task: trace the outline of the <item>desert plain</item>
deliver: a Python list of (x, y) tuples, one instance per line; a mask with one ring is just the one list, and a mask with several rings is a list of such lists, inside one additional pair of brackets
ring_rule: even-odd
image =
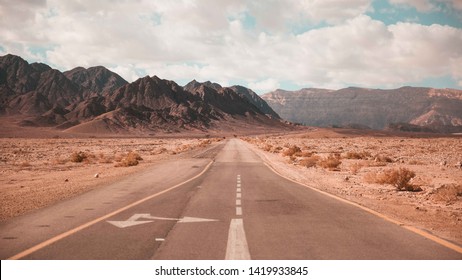
[[(267, 134), (241, 137), (277, 173), (308, 186), (347, 200), (377, 212), (392, 219), (458, 244), (462, 244), (462, 145), (461, 136), (451, 136), (408, 134), (396, 135), (383, 132), (368, 132), (345, 129), (308, 128), (302, 131)], [(139, 138), (123, 137), (75, 136), (53, 137), (49, 135), (41, 138), (7, 137), (0, 138), (0, 219), (5, 221), (114, 182), (128, 176), (133, 176), (164, 160), (180, 160), (184, 157), (190, 157), (213, 148), (231, 137), (239, 137), (238, 135), (189, 137), (143, 137)], [(401, 183), (402, 189), (399, 182), (385, 180), (387, 176), (403, 177), (402, 171), (406, 171)]]

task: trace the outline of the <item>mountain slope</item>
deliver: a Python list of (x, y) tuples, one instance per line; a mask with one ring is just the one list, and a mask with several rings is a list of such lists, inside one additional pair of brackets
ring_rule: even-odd
[[(184, 89), (191, 92), (195, 92), (201, 95), (204, 95), (204, 92), (211, 91), (215, 91), (225, 98), (227, 96), (231, 99), (237, 99), (236, 95), (238, 95), (245, 100), (240, 102), (242, 103), (248, 102), (255, 106), (259, 112), (263, 113), (275, 119), (280, 119), (279, 115), (259, 96), (254, 92), (252, 90), (242, 86), (237, 85), (229, 87), (223, 87), (219, 84), (208, 81), (201, 83), (194, 80), (184, 86)], [(231, 100), (223, 100), (220, 102), (224, 102), (228, 105)], [(256, 108), (252, 108), (253, 111)], [(246, 110), (250, 110), (249, 108)]]
[(458, 90), (409, 87), (403, 87), (398, 89), (386, 90), (358, 88), (352, 87), (338, 90), (312, 89), (304, 89), (297, 91), (289, 91), (277, 90), (261, 96), (281, 117), (294, 122), (315, 126), (365, 126), (375, 129), (383, 129), (394, 123), (407, 123), (421, 126), (432, 127), (437, 130), (442, 127), (449, 126), (462, 126), (462, 91)]
[(86, 89), (87, 94), (91, 95), (94, 94), (100, 95), (101, 93), (114, 90), (129, 83), (117, 74), (113, 72), (102, 66), (97, 66), (86, 69), (82, 67), (77, 67), (71, 70), (67, 71), (63, 73), (68, 79), (75, 83), (80, 85)]
[(0, 115), (14, 118), (21, 126), (47, 126), (66, 131), (84, 133), (132, 133), (169, 132), (221, 130), (233, 130), (245, 127), (252, 131), (252, 126), (264, 129), (280, 128), (289, 129), (290, 126), (278, 120), (269, 118), (247, 99), (233, 90), (210, 82), (198, 85), (191, 83), (191, 92), (172, 81), (147, 76), (129, 84), (118, 75), (101, 66), (88, 68), (78, 67), (63, 73), (44, 64), (30, 63), (17, 56), (8, 55), (0, 57)]

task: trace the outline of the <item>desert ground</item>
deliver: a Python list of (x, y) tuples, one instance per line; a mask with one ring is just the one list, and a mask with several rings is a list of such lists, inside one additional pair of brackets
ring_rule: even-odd
[(373, 133), (369, 135), (356, 131), (342, 130), (337, 131), (313, 128), (310, 132), (281, 136), (264, 136), (245, 138), (245, 140), (257, 147), (260, 155), (278, 172), (294, 180), (364, 206), (402, 223), (415, 227), (456, 243), (462, 244), (462, 137), (408, 136), (394, 136), (387, 133)]
[(56, 139), (24, 138), (0, 138), (0, 220), (5, 220), (57, 202), (118, 180), (123, 177), (139, 172), (160, 161), (178, 158), (189, 152), (206, 148), (211, 144), (222, 140), (222, 138), (198, 139), (167, 138), (163, 139), (141, 138), (60, 138)]
[[(410, 225), (462, 245), (462, 140), (460, 136), (437, 137), (382, 134), (378, 133), (366, 134), (355, 131), (312, 128), (303, 132), (243, 137), (266, 162), (279, 173), (294, 180), (364, 206), (405, 224)], [(179, 160), (224, 141), (224, 137), (208, 138), (100, 138), (95, 136), (71, 138), (56, 137), (40, 138), (0, 138), (0, 220), (7, 220), (12, 218), (105, 185), (141, 171), (163, 160)]]

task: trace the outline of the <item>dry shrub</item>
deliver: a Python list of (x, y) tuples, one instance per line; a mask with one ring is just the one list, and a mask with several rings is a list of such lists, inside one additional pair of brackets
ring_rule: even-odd
[(70, 161), (76, 163), (80, 163), (87, 159), (88, 159), (88, 155), (84, 152), (81, 151), (77, 152), (73, 152), (70, 157)]
[(367, 159), (372, 156), (371, 155), (370, 153), (366, 151), (361, 151), (363, 152), (347, 152), (344, 157), (344, 158), (349, 159)]
[(275, 146), (277, 147), (272, 147), (274, 148), (270, 151), (273, 153), (278, 153), (284, 149), (280, 146)]
[(162, 148), (155, 150), (151, 152), (151, 155), (156, 155), (166, 153), (168, 153), (169, 150), (167, 148), (163, 147)]
[(201, 147), (206, 147), (212, 143), (213, 142), (209, 139), (205, 140), (202, 140), (199, 144), (198, 146)]
[(364, 164), (362, 163), (356, 163), (358, 162), (351, 164), (349, 168), (350, 168), (351, 173), (354, 175), (358, 173), (363, 166), (364, 168)]
[(320, 158), (318, 157), (320, 156), (313, 155), (312, 156), (304, 158), (299, 162), (300, 165), (305, 167), (308, 168), (315, 167)]
[(387, 163), (391, 163), (394, 161), (391, 158), (383, 155), (378, 154), (374, 156), (374, 161), (376, 162)]
[(175, 152), (177, 153), (181, 153), (187, 151), (191, 148), (190, 145), (186, 144), (184, 144), (176, 148)]
[(284, 156), (292, 156), (296, 154), (297, 153), (301, 153), (301, 151), (300, 147), (299, 147), (295, 145), (288, 147), (283, 153)]
[(115, 165), (115, 167), (125, 167), (134, 166), (138, 165), (140, 160), (143, 160), (141, 156), (138, 153), (131, 151), (123, 158), (122, 158), (120, 162)]
[(307, 151), (306, 151), (302, 151), (300, 154), (301, 157), (310, 157), (315, 153)]
[(432, 198), (435, 200), (440, 201), (447, 203), (452, 203), (456, 201), (460, 198), (462, 197), (462, 185), (456, 184), (444, 184), (439, 188), (435, 190), (432, 194)]
[(297, 161), (297, 157), (293, 155), (291, 156), (290, 156), (287, 162), (291, 164), (298, 162)]
[(271, 144), (267, 144), (267, 142), (263, 147), (262, 149), (267, 152), (271, 151), (273, 147)]
[(421, 186), (412, 185), (410, 182), (412, 178), (414, 178), (416, 174), (412, 171), (406, 168), (399, 168), (398, 170), (394, 169), (390, 169), (386, 170), (381, 173), (369, 173), (365, 175), (364, 180), (369, 183), (385, 184), (389, 184), (395, 187), (399, 191), (422, 191)]
[(326, 169), (333, 170), (337, 168), (342, 162), (334, 155), (329, 155), (328, 157), (319, 161), (318, 160), (318, 165)]

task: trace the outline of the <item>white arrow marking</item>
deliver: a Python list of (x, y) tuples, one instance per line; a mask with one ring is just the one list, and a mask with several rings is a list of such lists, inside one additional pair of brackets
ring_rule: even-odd
[[(106, 221), (109, 223), (117, 227), (122, 228), (153, 222), (153, 220), (161, 220), (176, 221), (180, 223), (205, 222), (208, 222), (217, 221), (219, 220), (212, 219), (208, 219), (192, 217), (184, 217), (180, 219), (176, 218), (172, 218), (158, 217), (152, 216), (149, 214), (135, 214), (128, 219), (124, 221)], [(147, 219), (149, 220), (144, 220), (138, 221), (138, 219)]]

